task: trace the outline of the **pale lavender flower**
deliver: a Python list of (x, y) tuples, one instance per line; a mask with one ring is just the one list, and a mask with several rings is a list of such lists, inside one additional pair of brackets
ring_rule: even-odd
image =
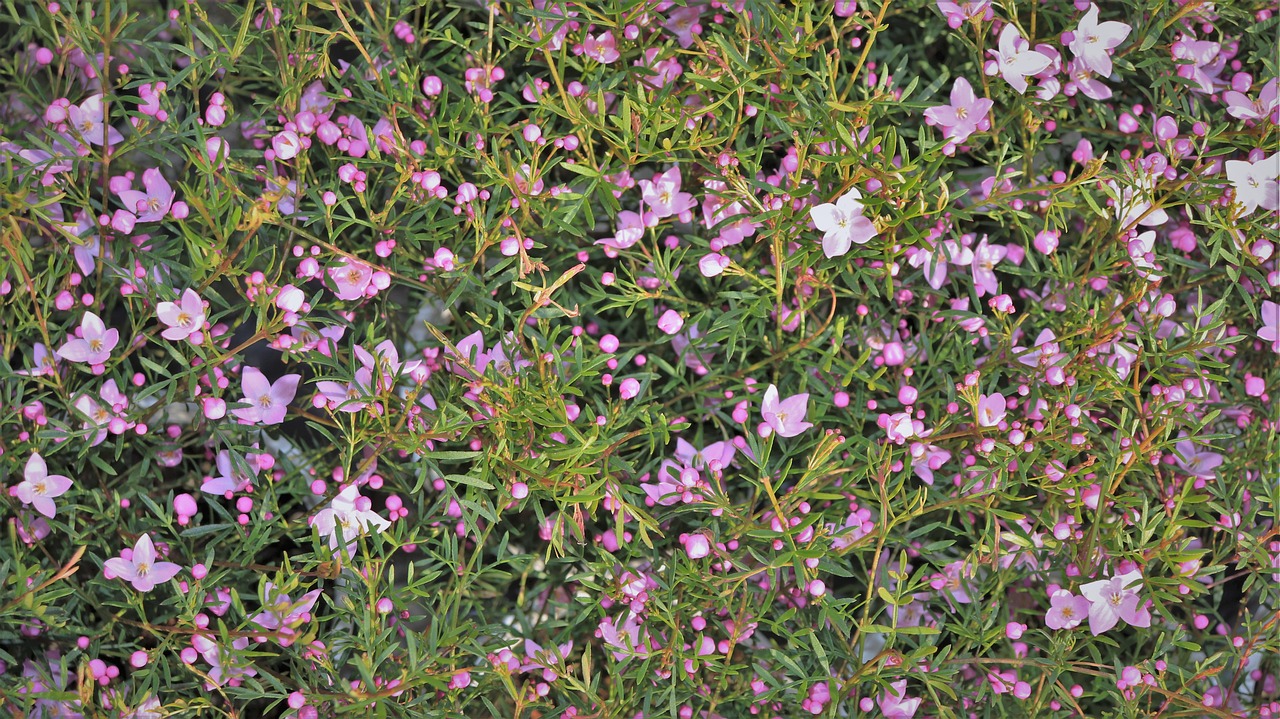
[(203, 328), (206, 316), (202, 300), (195, 290), (188, 288), (184, 291), (179, 303), (167, 301), (158, 303), (156, 309), (158, 319), (167, 326), (160, 336), (171, 341), (192, 340), (193, 344), (200, 344), (196, 339), (200, 338), (200, 333)]
[(1051, 64), (1051, 59), (1043, 54), (1029, 49), (1029, 44), (1022, 36), (1013, 24), (1006, 24), (999, 37), (997, 49), (987, 51), (996, 57), (997, 71), (1019, 94), (1024, 93), (1028, 86), (1027, 77), (1038, 74)]
[(245, 367), (242, 372), (242, 386), (245, 396), (241, 401), (251, 406), (232, 410), (233, 414), (245, 422), (271, 425), (283, 423), (288, 411), (288, 405), (295, 397), (301, 374), (286, 374), (272, 384), (257, 368)]
[(864, 207), (861, 201), (861, 193), (855, 188), (851, 188), (834, 203), (824, 203), (810, 208), (810, 216), (816, 228), (823, 232), (823, 253), (830, 258), (847, 254), (853, 244), (864, 244), (876, 236), (877, 232), (875, 225), (870, 219), (864, 216)]
[(80, 326), (81, 337), (70, 340), (57, 350), (57, 356), (69, 361), (97, 365), (104, 364), (110, 357), (111, 352), (119, 343), (119, 331), (113, 328), (107, 329), (100, 318), (92, 312), (85, 312)]
[(1140, 572), (1135, 570), (1130, 572), (1086, 584), (1081, 587), (1081, 594), (1090, 601), (1089, 616), (1090, 629), (1093, 635), (1097, 636), (1111, 629), (1121, 620), (1133, 626), (1143, 628), (1150, 626), (1151, 617), (1149, 612), (1144, 608), (1136, 590), (1128, 587), (1143, 580)]
[(1112, 68), (1111, 52), (1128, 37), (1132, 29), (1130, 25), (1122, 22), (1110, 21), (1099, 23), (1099, 7), (1091, 2), (1088, 10), (1080, 20), (1069, 47), (1073, 54), (1091, 70), (1104, 77), (1110, 76)]
[(780, 400), (778, 390), (772, 383), (766, 390), (762, 401), (761, 410), (764, 422), (774, 432), (782, 437), (793, 437), (814, 426), (805, 421), (807, 413), (808, 393), (802, 393), (791, 396), (784, 400)]
[(1050, 598), (1051, 607), (1046, 614), (1045, 620), (1046, 626), (1053, 630), (1071, 629), (1079, 625), (1089, 614), (1091, 603), (1087, 598), (1073, 594), (1068, 590), (1058, 589)]
[(11, 490), (11, 494), (16, 497), (25, 505), (29, 505), (45, 517), (52, 518), (56, 515), (56, 506), (53, 499), (61, 496), (71, 488), (73, 481), (64, 475), (49, 474), (46, 462), (38, 453), (33, 453), (25, 465), (23, 481)]
[(158, 585), (168, 581), (177, 575), (181, 568), (178, 564), (165, 561), (157, 561), (157, 554), (149, 534), (143, 534), (137, 541), (129, 558), (115, 557), (106, 560), (103, 567), (115, 577), (130, 582), (137, 591), (148, 592)]

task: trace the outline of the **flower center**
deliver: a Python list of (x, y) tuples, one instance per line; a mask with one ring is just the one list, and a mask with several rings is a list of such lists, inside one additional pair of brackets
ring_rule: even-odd
[(963, 120), (967, 118), (970, 110), (966, 107), (960, 107), (955, 110), (955, 114), (958, 119)]
[(189, 327), (192, 321), (192, 316), (185, 312), (180, 312), (177, 316), (177, 322), (180, 326), (185, 327)]
[(258, 403), (262, 409), (266, 409), (272, 407), (272, 401), (269, 395), (264, 394), (258, 399)]
[(103, 344), (101, 340), (96, 338), (88, 340), (89, 347), (92, 351), (97, 352), (101, 351), (103, 347)]

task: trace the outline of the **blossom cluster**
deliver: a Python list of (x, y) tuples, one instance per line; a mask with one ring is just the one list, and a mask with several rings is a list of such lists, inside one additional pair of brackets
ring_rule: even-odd
[(841, 0), (780, 6), (726, 0), (593, 2), (113, 3), (82, 0), (18, 5), (0, 86), (0, 446), (0, 517), (9, 531), (0, 558), (0, 717), (337, 716), (368, 710), (389, 717), (1093, 716), (1280, 716), (1280, 517), (1280, 67), (1274, 43), (1280, 9), (1264, 2)]

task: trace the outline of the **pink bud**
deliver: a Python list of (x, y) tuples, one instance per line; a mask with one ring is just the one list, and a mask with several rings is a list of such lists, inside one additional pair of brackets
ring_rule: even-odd
[(710, 543), (708, 538), (705, 534), (695, 533), (688, 536), (685, 545), (685, 550), (688, 557), (693, 560), (704, 558), (710, 554)]
[(1245, 381), (1245, 390), (1247, 395), (1251, 397), (1260, 397), (1265, 393), (1266, 389), (1265, 380), (1261, 377), (1255, 376), (1251, 374), (1246, 374)]
[(126, 235), (131, 234), (136, 222), (136, 216), (122, 209), (117, 209), (111, 219), (111, 226), (119, 232)]
[(281, 287), (276, 299), (276, 303), (277, 307), (283, 310), (291, 312), (296, 312), (300, 311), (305, 300), (305, 295), (301, 290), (290, 284)]
[(213, 420), (218, 420), (225, 416), (226, 412), (226, 404), (224, 400), (214, 397), (209, 397), (202, 400), (203, 412), (206, 418)]
[(196, 500), (189, 493), (183, 493), (176, 496), (173, 501), (173, 507), (176, 513), (183, 516), (194, 516), (198, 511), (198, 506)]
[(437, 76), (433, 75), (429, 75), (422, 80), (422, 89), (425, 95), (431, 97), (438, 96), (443, 91), (443, 84), (441, 79)]
[(619, 392), (622, 399), (629, 400), (638, 396), (640, 389), (640, 384), (637, 379), (629, 377), (622, 381), (619, 388)]
[(701, 274), (705, 277), (712, 277), (720, 275), (727, 268), (730, 263), (730, 259), (722, 254), (712, 252), (702, 257), (699, 262), (699, 269)]
[(657, 325), (660, 330), (669, 335), (673, 335), (678, 332), (683, 327), (684, 321), (680, 314), (673, 310), (667, 310), (660, 317)]
[(1036, 234), (1033, 244), (1036, 249), (1043, 254), (1048, 255), (1053, 253), (1058, 248), (1060, 232), (1053, 230), (1044, 230)]
[(905, 350), (903, 346), (900, 342), (890, 342), (883, 347), (882, 354), (884, 364), (890, 366), (897, 366), (902, 364), (905, 360)]
[(290, 160), (298, 155), (301, 149), (301, 140), (299, 136), (296, 132), (290, 130), (286, 130), (279, 133), (272, 138), (272, 147), (277, 158), (281, 160)]
[(1164, 141), (1172, 140), (1177, 137), (1179, 129), (1175, 119), (1167, 115), (1159, 118), (1155, 124), (1155, 134), (1158, 139)]
[(225, 159), (230, 153), (230, 145), (225, 139), (219, 136), (212, 136), (205, 142), (205, 152), (210, 162), (216, 163), (220, 163), (219, 158)]
[(225, 123), (226, 119), (226, 111), (221, 105), (210, 105), (206, 108), (205, 115), (205, 122), (214, 127), (219, 127)]

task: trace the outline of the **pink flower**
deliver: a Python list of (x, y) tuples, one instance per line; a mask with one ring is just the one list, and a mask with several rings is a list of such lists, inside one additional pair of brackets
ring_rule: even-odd
[(620, 58), (620, 54), (616, 48), (616, 40), (611, 32), (606, 32), (593, 37), (589, 35), (583, 40), (583, 54), (587, 57), (603, 64), (608, 64), (614, 62)]
[(115, 348), (119, 340), (119, 332), (115, 329), (107, 329), (99, 317), (92, 312), (86, 312), (80, 326), (80, 338), (70, 340), (57, 350), (56, 354), (67, 361), (100, 365), (105, 363), (110, 357), (111, 350)]
[(168, 327), (160, 335), (171, 342), (191, 339), (195, 345), (205, 322), (205, 313), (203, 303), (199, 295), (191, 287), (183, 291), (180, 303), (166, 301), (158, 303), (156, 308), (158, 319)]
[(790, 438), (814, 426), (805, 421), (807, 411), (808, 393), (795, 394), (780, 402), (778, 389), (771, 383), (764, 394), (761, 409), (764, 422), (771, 430), (780, 436)]
[(52, 499), (62, 495), (70, 489), (73, 483), (69, 478), (61, 475), (49, 475), (46, 461), (37, 453), (33, 453), (25, 465), (23, 481), (11, 490), (11, 494), (16, 497), (25, 505), (30, 505), (41, 514), (52, 519), (56, 513), (56, 506)]
[(617, 625), (611, 617), (606, 617), (601, 620), (596, 633), (610, 649), (616, 660), (620, 661), (628, 657), (633, 656), (642, 658), (648, 656), (649, 652), (647, 631), (641, 639), (642, 629), (635, 614), (629, 614), (626, 619), (621, 625)]
[(251, 406), (232, 410), (233, 414), (244, 422), (271, 425), (283, 423), (288, 410), (288, 405), (295, 397), (301, 374), (285, 374), (273, 384), (257, 368), (245, 367), (242, 373), (242, 386), (245, 396), (241, 401)]
[(980, 395), (975, 416), (979, 425), (983, 427), (995, 427), (1006, 417), (1006, 398), (1001, 394), (996, 393), (989, 395)]
[(425, 380), (425, 371), (421, 360), (400, 361), (394, 341), (384, 340), (374, 347), (372, 353), (359, 345), (354, 346), (354, 352), (363, 367), (373, 373), (377, 381), (372, 387), (379, 391), (386, 391), (391, 389), (402, 374)]
[(913, 267), (922, 268), (925, 278), (929, 285), (935, 289), (940, 289), (948, 276), (949, 265), (966, 266), (971, 264), (973, 260), (973, 251), (954, 240), (946, 240), (936, 244), (933, 250), (918, 248), (909, 256), (908, 263)]
[(1065, 90), (1066, 94), (1070, 96), (1078, 92), (1092, 99), (1099, 101), (1104, 101), (1111, 98), (1113, 94), (1112, 90), (1105, 84), (1098, 80), (1092, 71), (1081, 60), (1077, 59), (1068, 63), (1067, 70), (1068, 81)]
[(173, 204), (175, 193), (158, 168), (149, 168), (143, 172), (142, 182), (147, 192), (142, 192), (130, 189), (118, 193), (119, 198), (126, 208), (137, 216), (137, 222), (160, 222), (168, 214)]
[(373, 379), (371, 370), (366, 367), (356, 371), (353, 382), (345, 384), (332, 381), (323, 381), (317, 382), (317, 387), (322, 396), (326, 399), (331, 408), (346, 412), (357, 412), (363, 409), (367, 404), (366, 399), (372, 396)]
[(1091, 2), (1089, 9), (1079, 22), (1069, 47), (1073, 54), (1078, 58), (1091, 70), (1104, 77), (1110, 76), (1112, 69), (1111, 51), (1127, 38), (1132, 29), (1130, 25), (1121, 22), (1111, 21), (1099, 23), (1099, 7)]
[(696, 204), (691, 194), (681, 192), (681, 174), (678, 165), (650, 180), (640, 180), (638, 184), (642, 191), (642, 198), (647, 208), (659, 219), (692, 211)]
[(943, 464), (950, 460), (952, 455), (949, 451), (933, 445), (916, 442), (911, 445), (912, 469), (915, 475), (922, 481), (932, 486), (934, 482), (934, 472), (940, 469)]
[(861, 201), (861, 193), (855, 188), (851, 188), (834, 203), (825, 203), (810, 208), (810, 216), (816, 228), (824, 233), (823, 242), (824, 254), (829, 258), (843, 255), (848, 253), (853, 243), (864, 244), (876, 236), (877, 232), (874, 223), (863, 215), (864, 207)]
[(1006, 246), (989, 244), (986, 236), (984, 235), (974, 250), (971, 268), (974, 282), (978, 297), (981, 297), (988, 293), (995, 295), (999, 292), (999, 284), (994, 271), (994, 266), (1006, 257), (1007, 250)]
[(356, 300), (364, 298), (373, 278), (374, 272), (372, 267), (365, 263), (344, 257), (341, 265), (329, 268), (328, 273), (334, 284), (336, 297), (343, 300)]
[[(221, 686), (234, 679), (244, 676), (253, 676), (257, 674), (256, 669), (238, 664), (236, 656), (206, 636), (201, 634), (192, 636), (192, 646), (210, 666), (207, 674), (212, 684), (206, 683), (206, 688), (211, 689), (215, 686)], [(231, 647), (236, 650), (245, 650), (249, 644), (249, 637), (241, 637), (232, 641)]]
[(229, 451), (224, 449), (217, 453), (215, 466), (219, 476), (207, 477), (200, 488), (202, 492), (229, 497), (236, 493), (245, 491), (251, 488), (253, 483), (253, 475), (245, 471), (245, 469), (253, 470), (244, 457), (233, 457)]
[(113, 145), (123, 141), (123, 136), (116, 130), (105, 124), (105, 113), (103, 105), (103, 95), (99, 93), (88, 97), (79, 106), (72, 106), (67, 109), (67, 119), (72, 128), (78, 133), (84, 141), (94, 145)]
[(1280, 106), (1280, 81), (1273, 77), (1263, 88), (1256, 101), (1250, 100), (1248, 96), (1241, 92), (1233, 90), (1224, 93), (1223, 98), (1228, 104), (1227, 111), (1231, 116), (1245, 120), (1260, 120), (1269, 116)]
[(1143, 279), (1154, 281), (1162, 277), (1157, 271), (1161, 268), (1155, 262), (1154, 250), (1156, 234), (1153, 230), (1138, 235), (1128, 242), (1127, 249), (1136, 274)]
[(1050, 598), (1051, 606), (1045, 617), (1046, 626), (1053, 630), (1071, 629), (1079, 625), (1089, 613), (1091, 604), (1086, 597), (1074, 595), (1069, 590), (1058, 589)]
[(113, 557), (105, 562), (104, 567), (114, 577), (130, 582), (137, 591), (148, 592), (158, 585), (168, 581), (177, 575), (181, 568), (178, 564), (165, 561), (156, 561), (157, 555), (149, 534), (143, 534), (137, 541), (129, 558)]
[(922, 701), (920, 697), (912, 698), (907, 698), (906, 691), (907, 680), (903, 679), (892, 683), (888, 689), (877, 698), (877, 702), (883, 715), (887, 719), (909, 719), (914, 716)]
[(263, 611), (250, 618), (250, 623), (262, 629), (277, 633), (277, 638), (282, 646), (288, 646), (297, 630), (311, 619), (311, 612), (321, 593), (319, 589), (308, 592), (295, 602), (271, 582), (266, 581), (263, 590)]
[(1221, 465), (1224, 459), (1222, 455), (1215, 452), (1199, 449), (1195, 444), (1188, 440), (1182, 440), (1175, 444), (1177, 464), (1191, 476), (1205, 478), (1214, 478), (1216, 474), (1215, 469)]
[(1038, 74), (1051, 64), (1051, 59), (1043, 54), (1029, 49), (1029, 44), (1020, 34), (1017, 28), (1012, 24), (1006, 24), (999, 37), (998, 48), (987, 51), (996, 57), (997, 71), (1019, 94), (1024, 93), (1028, 85), (1026, 77)]
[(57, 357), (55, 353), (50, 351), (41, 343), (33, 343), (33, 360), (31, 369), (15, 371), (15, 374), (37, 377), (42, 376), (52, 376), (57, 374)]
[(689, 48), (693, 43), (694, 30), (697, 28), (701, 13), (701, 8), (694, 6), (686, 6), (673, 9), (663, 26), (674, 34), (682, 48)]
[(946, 18), (949, 26), (953, 29), (957, 29), (966, 21), (979, 16), (984, 16), (987, 20), (991, 14), (991, 0), (967, 0), (958, 3), (950, 0), (937, 0), (937, 6)]
[(381, 533), (390, 527), (390, 522), (371, 510), (371, 503), (368, 498), (360, 495), (357, 485), (352, 484), (344, 488), (332, 501), (329, 506), (319, 512), (312, 518), (311, 523), (321, 535), (327, 536), (331, 548), (335, 551), (345, 546), (349, 554), (354, 550), (354, 540), (358, 537), (367, 534), (371, 529), (376, 533)]
[(956, 144), (962, 144), (975, 132), (986, 129), (989, 124), (987, 115), (994, 103), (991, 99), (978, 98), (967, 79), (960, 77), (955, 80), (950, 95), (950, 104), (931, 107), (924, 110), (924, 115), (927, 120), (942, 127), (944, 136)]
[(627, 249), (643, 238), (645, 226), (642, 216), (636, 212), (622, 211), (618, 215), (618, 223), (614, 237), (600, 239), (595, 243), (617, 250)]
[(959, 560), (949, 563), (943, 567), (943, 572), (934, 576), (929, 585), (934, 589), (945, 592), (954, 601), (961, 604), (970, 604), (973, 600), (967, 590), (967, 584), (973, 578), (974, 570), (966, 565), (965, 560)]
[(1112, 628), (1122, 619), (1127, 623), (1136, 627), (1149, 627), (1151, 619), (1150, 613), (1143, 607), (1136, 591), (1127, 587), (1142, 580), (1141, 573), (1136, 570), (1109, 578), (1081, 586), (1081, 594), (1090, 601), (1089, 616), (1090, 630), (1096, 637)]
[[(508, 376), (531, 365), (529, 361), (523, 358), (518, 351), (513, 350), (510, 360), (502, 342), (497, 343), (493, 348), (486, 352), (483, 337), (481, 331), (477, 331), (457, 342), (455, 354), (452, 350), (446, 351), (450, 356), (467, 362), (478, 374), (482, 374), (491, 363), (498, 372)], [(450, 362), (448, 366), (452, 372), (468, 378), (470, 374), (467, 368), (455, 362)], [(511, 345), (515, 344), (514, 336), (509, 332), (505, 341)]]
[(1280, 354), (1280, 304), (1265, 299), (1261, 304), (1260, 315), (1262, 325), (1259, 329), (1257, 334), (1259, 338), (1268, 343), (1272, 351)]

